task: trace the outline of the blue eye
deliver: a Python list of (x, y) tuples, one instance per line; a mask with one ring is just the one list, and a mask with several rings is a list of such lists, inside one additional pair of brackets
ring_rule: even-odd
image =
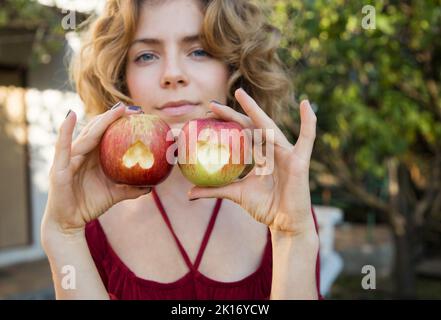
[(199, 57), (204, 56), (211, 56), (206, 51), (202, 49), (197, 49), (199, 50), (195, 50), (191, 53), (193, 54), (198, 53), (195, 55)]
[(148, 58), (153, 58), (154, 56), (154, 55), (149, 53), (145, 53), (139, 56), (135, 59), (136, 62), (141, 61), (150, 61), (153, 60)]

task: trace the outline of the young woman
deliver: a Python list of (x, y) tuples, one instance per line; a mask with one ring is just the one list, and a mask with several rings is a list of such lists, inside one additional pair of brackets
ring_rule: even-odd
[[(85, 103), (87, 113), (94, 116), (73, 142), (72, 136), (76, 121), (76, 114), (70, 111), (61, 126), (50, 176), (50, 189), (42, 227), (42, 243), (50, 262), (57, 299), (319, 299), (318, 237), (311, 205), (309, 186), (309, 164), (315, 137), (316, 118), (307, 100), (300, 103), (301, 131), (295, 146), (289, 142), (272, 119), (290, 104), (290, 82), (276, 53), (278, 42), (277, 30), (265, 22), (265, 17), (259, 8), (247, 0), (108, 0), (105, 11), (90, 26), (89, 36), (73, 65), (73, 73), (78, 92)], [(106, 177), (100, 167), (97, 152), (100, 139), (107, 127), (120, 117), (139, 112), (159, 115), (173, 128), (181, 128), (187, 120), (211, 116), (240, 123), (244, 128), (272, 130), (275, 138), (263, 142), (274, 147), (274, 169), (270, 175), (256, 175), (256, 167), (244, 178), (224, 187), (212, 188), (195, 187), (184, 178), (177, 165), (166, 180), (152, 189), (115, 184)]]

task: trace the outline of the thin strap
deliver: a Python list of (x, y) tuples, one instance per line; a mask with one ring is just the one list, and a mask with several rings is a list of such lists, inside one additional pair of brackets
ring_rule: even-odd
[(222, 199), (217, 199), (211, 218), (200, 247), (194, 266), (195, 270), (198, 270), (202, 257), (204, 253), (213, 229), (215, 224), (216, 219), (222, 203)]
[(152, 194), (156, 204), (163, 217), (177, 244), (180, 251), (187, 265), (190, 269), (191, 270), (193, 270), (193, 266), (185, 250), (176, 235), (172, 227), (169, 219), (161, 202), (156, 192), (155, 188), (152, 188)]
[(196, 259), (195, 268), (189, 258), (184, 248), (176, 235), (160, 199), (155, 189), (156, 188), (152, 188), (152, 194), (155, 202), (162, 216), (172, 234), (185, 261), (185, 262), (190, 269), (196, 271), (201, 259), (203, 251), (208, 241), (208, 238), (213, 228), (215, 220), (217, 216), (220, 206), (222, 199), (218, 199), (215, 206), (207, 229), (204, 236), (203, 240)]

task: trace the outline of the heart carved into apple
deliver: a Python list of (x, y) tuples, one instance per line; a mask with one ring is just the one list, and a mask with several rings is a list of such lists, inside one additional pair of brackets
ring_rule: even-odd
[(147, 114), (134, 114), (123, 117), (111, 124), (102, 137), (100, 145), (100, 163), (104, 173), (108, 178), (118, 183), (139, 186), (153, 186), (159, 184), (167, 178), (171, 171), (174, 163), (167, 161), (167, 150), (175, 142), (167, 138), (167, 134), (171, 130), (167, 123), (155, 115)]
[(141, 141), (138, 141), (130, 147), (126, 152), (123, 157), (123, 163), (127, 168), (131, 168), (137, 164), (144, 169), (148, 169), (152, 167), (154, 163), (154, 157), (152, 153)]
[(212, 174), (220, 170), (225, 165), (228, 163), (230, 157), (230, 153), (227, 146), (220, 144), (215, 144), (210, 142), (204, 141), (200, 141), (202, 142), (198, 142), (198, 149), (197, 158), (202, 167), (210, 174)]
[(245, 169), (247, 158), (245, 152), (248, 148), (247, 140), (243, 132), (243, 128), (237, 122), (219, 120), (210, 118), (202, 118), (188, 121), (183, 127), (181, 133), (178, 138), (178, 165), (183, 175), (194, 184), (198, 186), (212, 187), (225, 185), (230, 183), (237, 179)]

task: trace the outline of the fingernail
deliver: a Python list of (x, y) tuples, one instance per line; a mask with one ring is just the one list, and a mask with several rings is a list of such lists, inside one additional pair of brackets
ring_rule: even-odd
[(118, 102), (113, 106), (112, 106), (110, 110), (113, 110), (119, 107), (122, 103), (120, 100), (119, 102)]
[(140, 111), (143, 109), (139, 106), (128, 106), (129, 111), (130, 110), (136, 111)]
[(68, 117), (72, 110), (70, 108), (67, 114), (66, 113), (65, 119)]
[(210, 100), (210, 103), (214, 103), (218, 105), (222, 106), (224, 105), (216, 100)]

